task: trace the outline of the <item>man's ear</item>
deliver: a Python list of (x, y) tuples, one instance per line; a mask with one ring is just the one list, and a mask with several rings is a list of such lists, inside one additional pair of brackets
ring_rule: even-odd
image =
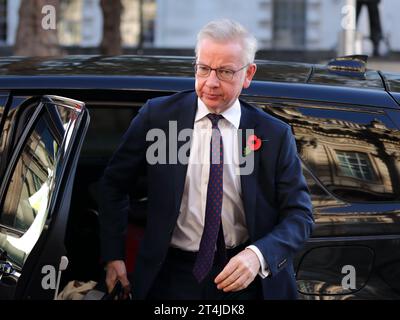
[(245, 89), (249, 87), (254, 76), (256, 72), (257, 68), (257, 67), (255, 63), (251, 63), (247, 68), (245, 78), (243, 85), (244, 90)]

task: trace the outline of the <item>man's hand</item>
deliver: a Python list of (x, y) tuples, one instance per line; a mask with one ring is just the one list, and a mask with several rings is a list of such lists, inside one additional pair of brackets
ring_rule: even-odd
[(109, 261), (106, 267), (107, 271), (106, 276), (106, 283), (109, 294), (112, 291), (116, 284), (118, 280), (120, 281), (123, 288), (123, 294), (122, 299), (127, 299), (129, 295), (130, 291), (130, 285), (129, 281), (127, 277), (127, 273), (124, 261), (120, 260)]
[(257, 275), (260, 268), (260, 263), (258, 258), (255, 252), (250, 249), (245, 249), (232, 258), (230, 260), (220, 274), (216, 277), (214, 281), (217, 285), (217, 288), (226, 292), (233, 292), (241, 290), (247, 288)]

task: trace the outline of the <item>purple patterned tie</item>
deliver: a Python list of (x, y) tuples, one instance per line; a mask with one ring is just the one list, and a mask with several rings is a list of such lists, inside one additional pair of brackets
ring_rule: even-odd
[(205, 223), (199, 249), (193, 270), (193, 274), (199, 283), (207, 276), (213, 264), (217, 240), (218, 238), (218, 248), (217, 252), (225, 251), (225, 245), (222, 228), (221, 219), (221, 214), (223, 194), (223, 146), (222, 137), (218, 125), (218, 121), (224, 117), (216, 114), (208, 114), (207, 117), (211, 120), (212, 126), (212, 135), (210, 145), (210, 169), (207, 193), (205, 219)]

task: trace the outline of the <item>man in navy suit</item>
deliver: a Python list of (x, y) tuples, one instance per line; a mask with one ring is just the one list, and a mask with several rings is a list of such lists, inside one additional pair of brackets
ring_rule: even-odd
[(254, 59), (257, 46), (256, 39), (237, 22), (225, 19), (210, 22), (199, 32), (196, 47), (195, 90), (149, 100), (134, 118), (121, 143), (105, 171), (101, 184), (102, 201), (100, 215), (102, 258), (107, 264), (107, 284), (110, 290), (119, 279), (126, 289), (130, 285), (124, 264), (125, 240), (124, 236), (127, 226), (127, 195), (139, 173), (146, 169), (148, 182), (148, 214), (145, 234), (138, 254), (134, 277), (131, 283), (134, 299), (295, 299), (297, 292), (292, 258), (310, 236), (313, 223), (311, 203), (291, 129), (287, 124), (238, 99), (243, 88), (249, 87), (256, 70)]

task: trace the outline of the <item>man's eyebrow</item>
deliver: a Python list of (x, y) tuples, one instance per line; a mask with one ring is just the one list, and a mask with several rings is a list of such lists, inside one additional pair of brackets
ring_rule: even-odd
[[(218, 66), (217, 69), (226, 69), (233, 70), (234, 68), (234, 66), (232, 65), (221, 65), (223, 66)], [(199, 61), (198, 60), (197, 64), (203, 65), (211, 68), (212, 67), (207, 64), (203, 63)]]
[(218, 68), (221, 69), (229, 69), (230, 70), (234, 69), (234, 66), (230, 65), (225, 65)]

